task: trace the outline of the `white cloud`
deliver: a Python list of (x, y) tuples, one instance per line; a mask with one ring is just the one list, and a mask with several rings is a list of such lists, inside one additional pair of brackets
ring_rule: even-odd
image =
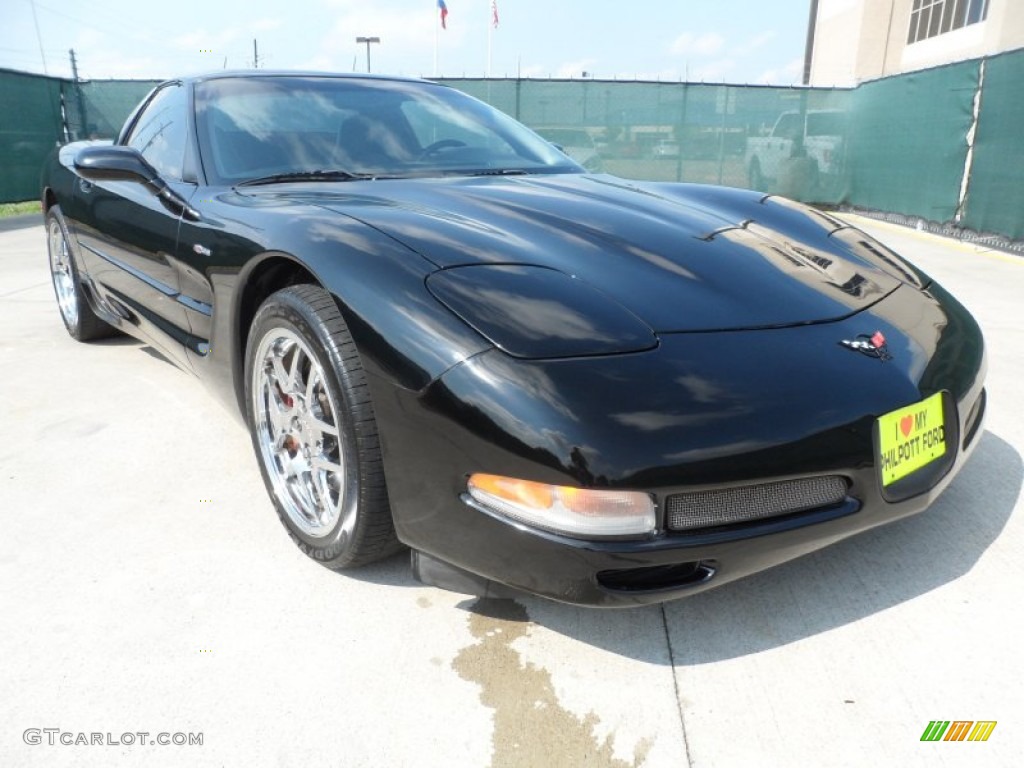
[(670, 53), (677, 56), (697, 55), (702, 56), (712, 55), (721, 49), (726, 39), (716, 33), (706, 33), (696, 36), (689, 32), (685, 32), (677, 37), (670, 46)]
[(777, 37), (777, 33), (773, 30), (766, 30), (753, 37), (741, 45), (736, 47), (735, 53), (739, 55), (748, 55), (757, 51)]
[(256, 21), (251, 24), (250, 27), (253, 32), (259, 32), (272, 31), (282, 26), (282, 20), (277, 18), (264, 18)]
[(193, 52), (208, 51), (215, 53), (223, 52), (232, 42), (240, 37), (241, 30), (237, 28), (225, 28), (216, 33), (209, 33), (205, 28), (201, 28), (175, 38), (171, 42), (183, 49)]
[[(85, 79), (166, 79), (169, 75), (166, 61), (158, 60), (148, 56), (126, 56), (111, 51), (95, 50), (80, 69), (80, 75)], [(212, 68), (208, 65), (189, 68), (179, 66), (172, 74), (187, 74), (191, 71), (199, 71)]]
[(765, 70), (759, 75), (755, 82), (759, 84), (774, 85), (790, 85), (798, 83), (802, 78), (802, 74), (804, 62), (802, 58), (798, 58), (792, 60), (783, 66), (778, 68), (773, 68)]
[(724, 82), (729, 80), (730, 73), (734, 72), (736, 63), (734, 59), (728, 58), (724, 58), (715, 60), (690, 68), (688, 75), (689, 81), (696, 82)]

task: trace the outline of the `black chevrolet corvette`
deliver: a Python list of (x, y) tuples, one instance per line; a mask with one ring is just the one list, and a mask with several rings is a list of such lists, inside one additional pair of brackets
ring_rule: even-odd
[(167, 82), (154, 90), (128, 120), (116, 143), (72, 143), (56, 151), (44, 171), (42, 192), (54, 288), (66, 330), (80, 342), (123, 331), (160, 349), (244, 417), (271, 498), (289, 534), (306, 554), (330, 568), (355, 567), (411, 547), (414, 573), (425, 582), (478, 594), (523, 590), (565, 601), (597, 605), (643, 604), (685, 596), (757, 571), (926, 508), (949, 483), (977, 441), (985, 409), (983, 340), (967, 310), (925, 274), (861, 231), (825, 213), (763, 193), (698, 185), (636, 182), (586, 173), (558, 149), (497, 110), (443, 85), (408, 79), (261, 72), (216, 74)]

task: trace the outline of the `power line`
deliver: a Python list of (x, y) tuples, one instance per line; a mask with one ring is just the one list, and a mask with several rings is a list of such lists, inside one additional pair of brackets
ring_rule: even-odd
[(89, 21), (53, 8), (41, 3), (36, 3), (35, 0), (30, 0), (33, 4), (33, 8), (37, 7), (51, 14), (71, 21), (98, 32), (115, 35), (128, 36), (140, 41), (160, 43), (165, 42), (145, 33), (141, 33), (136, 26), (111, 19), (106, 21), (120, 27), (121, 31), (113, 30), (108, 26), (101, 27), (94, 21)]
[(33, 19), (38, 43), (44, 71), (45, 74), (49, 74), (47, 66), (45, 54), (43, 49), (43, 45), (36, 10), (36, 6), (34, 0), (29, 0), (32, 8)]

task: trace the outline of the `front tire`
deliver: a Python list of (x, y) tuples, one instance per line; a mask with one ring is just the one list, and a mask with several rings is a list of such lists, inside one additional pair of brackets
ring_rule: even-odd
[(117, 331), (94, 313), (83, 291), (79, 274), (71, 249), (68, 231), (59, 205), (53, 205), (46, 213), (46, 230), (51, 278), (60, 313), (66, 329), (71, 337), (81, 342), (102, 338), (113, 334)]
[(331, 296), (319, 286), (298, 284), (271, 295), (258, 310), (251, 326), (245, 361), (246, 400), (249, 429), (264, 480), (279, 517), (294, 541), (306, 555), (332, 569), (353, 568), (388, 556), (401, 548), (396, 536), (387, 497), (377, 428), (359, 355), (346, 324)]

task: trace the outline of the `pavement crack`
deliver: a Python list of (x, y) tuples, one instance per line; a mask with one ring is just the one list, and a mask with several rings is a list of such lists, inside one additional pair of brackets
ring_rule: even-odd
[(683, 707), (676, 670), (676, 661), (664, 604), (660, 604), (660, 609), (670, 663), (670, 667), (681, 732), (685, 749), (687, 766), (692, 768), (693, 764), (689, 748), (689, 741), (686, 729)]
[(20, 288), (0, 294), (0, 300), (21, 293), (39, 288), (50, 284), (49, 281), (45, 281)]

